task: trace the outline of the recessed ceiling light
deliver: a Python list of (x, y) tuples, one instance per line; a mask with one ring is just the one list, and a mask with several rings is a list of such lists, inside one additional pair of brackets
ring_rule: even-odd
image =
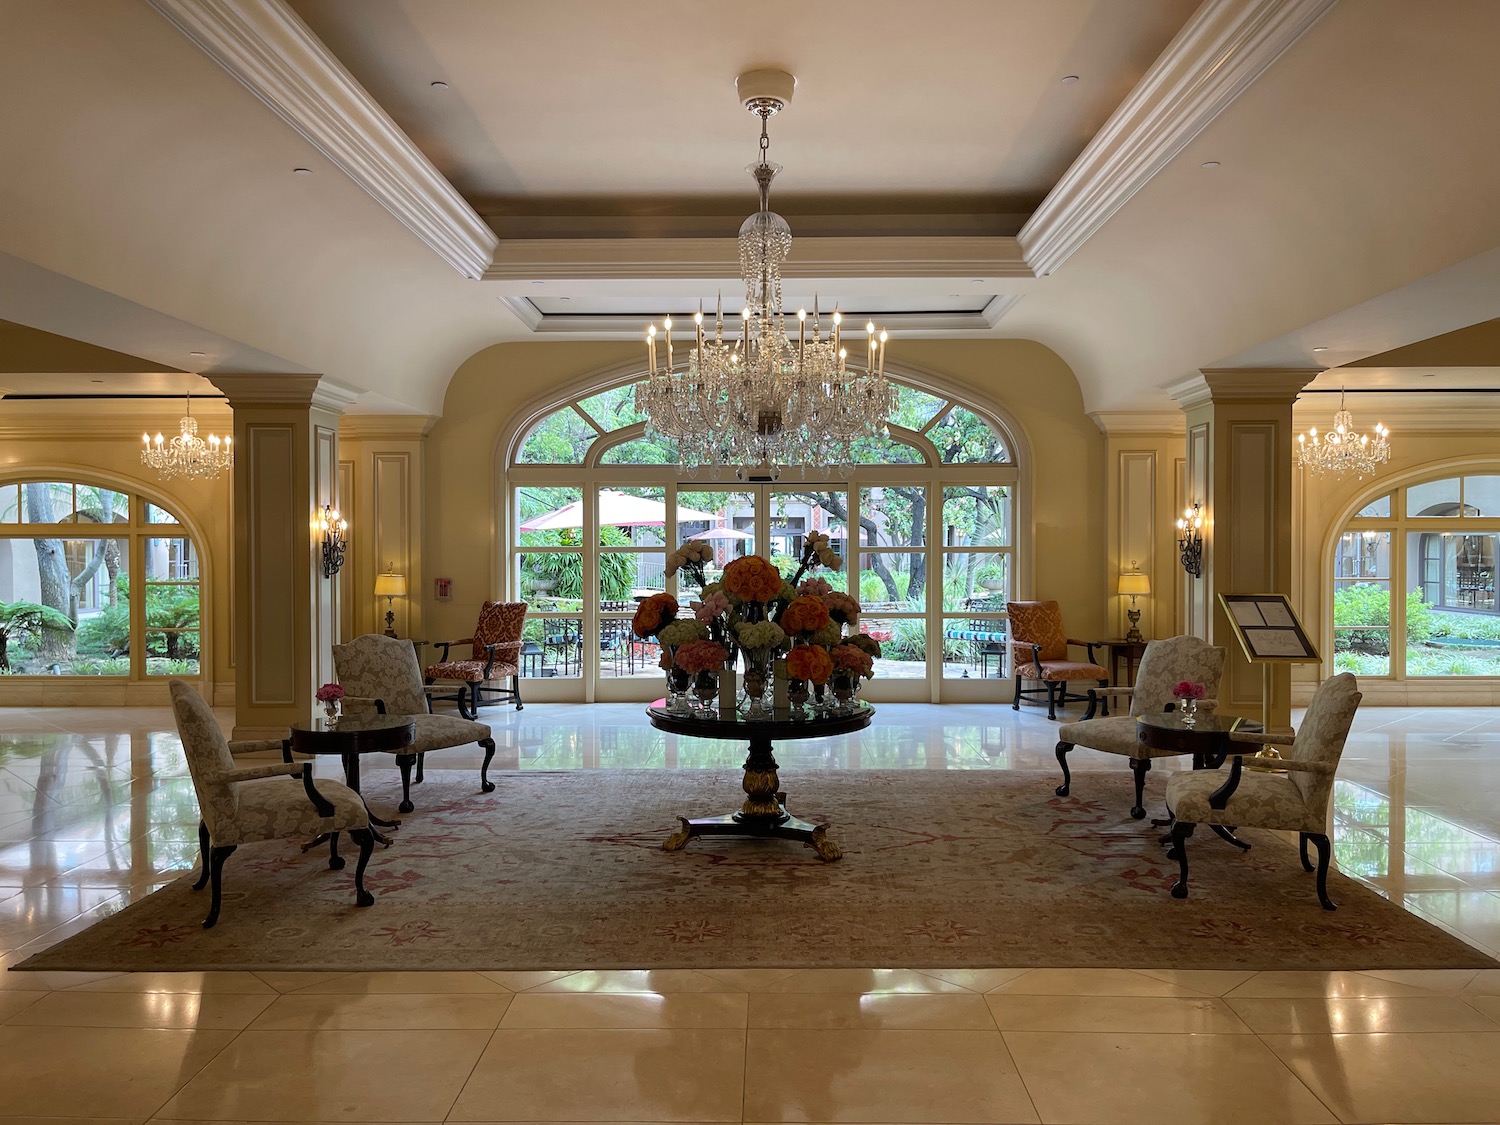
[(430, 83), (431, 88), (441, 91), (448, 89), (448, 85), (445, 81), (437, 80)]
[(1321, 353), (1330, 350), (1326, 347), (1320, 347), (1311, 348), (1314, 353)]
[(1076, 84), (1079, 80), (1079, 75), (1069, 75), (1062, 77), (1061, 82), (1064, 84)]
[(534, 286), (540, 286), (544, 285), (544, 282), (540, 280), (534, 280), (531, 284)]
[(973, 279), (971, 284), (976, 285), (982, 285), (986, 283), (986, 279), (980, 278), (978, 279)]
[(1218, 161), (1212, 160), (1203, 162), (1201, 166), (1205, 169), (1216, 169), (1220, 167), (1220, 162)]
[(199, 351), (192, 351), (188, 353), (190, 357), (199, 358), (205, 357), (206, 353)]
[(312, 169), (305, 167), (295, 167), (293, 170), (294, 174), (306, 176), (312, 174)]
[(560, 296), (558, 299), (561, 301), (570, 301), (572, 297), (566, 296)]

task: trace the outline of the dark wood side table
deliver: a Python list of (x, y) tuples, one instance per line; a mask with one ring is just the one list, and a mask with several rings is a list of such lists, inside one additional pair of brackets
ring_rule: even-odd
[[(320, 715), (310, 722), (293, 725), (285, 745), (290, 754), (337, 755), (342, 759), (346, 784), (356, 792), (360, 792), (360, 759), (363, 754), (396, 752), (398, 765), (408, 771), (416, 755), (401, 755), (399, 751), (411, 745), (415, 737), (415, 723), (410, 716), (375, 714), (350, 714), (333, 720)], [(392, 841), (374, 828), (396, 828), (401, 823), (378, 817), (366, 807), (376, 840), (388, 848)], [(334, 836), (330, 854), (330, 866), (339, 867), (343, 862), (335, 863), (337, 842)], [(303, 847), (305, 852), (328, 837), (319, 837)], [(311, 768), (304, 768), (304, 777), (311, 777)]]
[[(1220, 768), (1231, 750), (1230, 733), (1260, 726), (1240, 717), (1199, 711), (1193, 723), (1186, 723), (1180, 711), (1138, 716), (1136, 720), (1138, 741), (1157, 752), (1192, 755), (1194, 769)], [(1249, 850), (1250, 845), (1235, 836), (1233, 827), (1211, 825), (1212, 830), (1226, 841), (1243, 850)], [(1151, 765), (1148, 757), (1144, 768), (1137, 776), (1137, 804), (1145, 772)], [(1152, 822), (1159, 827), (1171, 822)]]
[[(1136, 672), (1147, 645), (1148, 641), (1135, 642), (1122, 639), (1112, 639), (1102, 642), (1109, 652), (1111, 683), (1116, 686), (1133, 686)], [(1122, 661), (1125, 669), (1124, 677), (1120, 671)]]
[(665, 851), (680, 850), (696, 835), (736, 835), (799, 839), (825, 861), (839, 860), (842, 851), (826, 835), (827, 824), (813, 824), (791, 815), (785, 807), (785, 795), (780, 790), (772, 743), (776, 740), (831, 736), (865, 729), (874, 717), (875, 707), (860, 701), (851, 715), (798, 718), (785, 710), (775, 711), (764, 719), (750, 719), (736, 711), (737, 719), (704, 719), (691, 715), (681, 716), (668, 712), (662, 699), (648, 707), (648, 716), (653, 726), (667, 732), (698, 737), (749, 740), (749, 750), (744, 766), (743, 788), (748, 796), (738, 812), (699, 818), (678, 817), (682, 826), (661, 845)]

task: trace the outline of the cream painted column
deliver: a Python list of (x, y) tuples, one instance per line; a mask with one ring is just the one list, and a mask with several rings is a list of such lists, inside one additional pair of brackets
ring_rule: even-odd
[[(349, 616), (354, 634), (384, 631), (387, 603), (373, 594), (377, 574), (400, 573), (407, 577), (407, 597), (393, 600), (394, 629), (399, 636), (423, 639), (423, 606), (430, 580), (423, 569), (423, 498), (426, 437), (438, 419), (424, 415), (353, 415), (342, 417), (340, 428), (340, 455), (353, 489), (344, 494), (344, 502), (353, 515), (349, 595), (351, 603)], [(421, 654), (424, 659), (435, 654), (429, 650)]]
[(326, 504), (338, 508), (338, 430), (340, 414), (355, 396), (316, 377), (235, 373), (208, 376), (226, 395), (234, 414), (234, 642), (236, 657), (236, 738), (283, 737), (289, 724), (310, 718), (318, 685), (332, 679), (331, 646), (339, 640), (338, 581), (324, 577), (316, 516)]
[(1181, 411), (1155, 412), (1095, 412), (1089, 416), (1106, 436), (1107, 556), (1105, 597), (1112, 636), (1123, 637), (1128, 629), (1129, 598), (1117, 594), (1117, 578), (1134, 564), (1150, 578), (1151, 594), (1137, 599), (1143, 636), (1154, 640), (1183, 632), (1180, 609), (1184, 576), (1177, 562), (1174, 521), (1177, 507), (1177, 478), (1184, 455), (1184, 420)]
[[(1228, 649), (1225, 678), (1220, 691), (1221, 711), (1258, 719), (1261, 713), (1263, 670), (1248, 663), (1216, 598), (1221, 593), (1292, 593), (1294, 577), (1292, 562), (1292, 405), (1298, 394), (1319, 372), (1313, 368), (1208, 370), (1170, 389), (1186, 414), (1187, 503), (1202, 502), (1205, 522), (1202, 577), (1188, 580), (1185, 607), (1190, 631)], [(1290, 667), (1279, 663), (1271, 668), (1270, 722), (1275, 726), (1290, 726)]]

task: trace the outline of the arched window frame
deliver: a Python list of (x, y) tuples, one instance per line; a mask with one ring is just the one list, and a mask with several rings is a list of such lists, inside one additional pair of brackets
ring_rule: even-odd
[[(61, 483), (105, 489), (129, 496), (129, 521), (107, 525), (114, 529), (108, 537), (127, 540), (129, 556), (127, 572), (130, 578), (130, 667), (126, 675), (0, 675), (0, 691), (7, 681), (21, 684), (54, 683), (64, 679), (71, 689), (92, 684), (103, 686), (125, 683), (164, 684), (173, 673), (148, 673), (146, 662), (146, 548), (151, 539), (190, 539), (198, 562), (199, 610), (199, 670), (196, 676), (187, 673), (176, 678), (206, 681), (210, 678), (212, 602), (201, 593), (212, 588), (212, 560), (206, 546), (207, 536), (176, 499), (131, 478), (55, 464), (8, 465), (0, 475), (0, 488), (38, 482)], [(28, 540), (39, 538), (79, 539), (80, 522), (68, 521), (50, 524), (0, 523), (0, 538)], [(175, 523), (147, 523), (147, 504), (162, 509), (175, 517)]]
[[(593, 509), (598, 487), (666, 484), (668, 507), (676, 505), (677, 484), (731, 483), (734, 477), (727, 471), (693, 480), (678, 475), (677, 465), (604, 465), (600, 461), (608, 450), (643, 435), (645, 423), (637, 422), (608, 431), (579, 404), (588, 398), (640, 380), (642, 373), (634, 362), (605, 369), (558, 388), (524, 406), (496, 437), (493, 491), (498, 500), (492, 567), (494, 589), (518, 599), (517, 555), (548, 549), (517, 546), (514, 489), (526, 485), (580, 489), (585, 511), (584, 542), (597, 541), (598, 527)], [(943, 488), (970, 485), (1007, 486), (1011, 502), (1010, 525), (1004, 546), (967, 548), (965, 553), (1005, 554), (1010, 574), (1010, 598), (1024, 599), (1033, 595), (1030, 505), (1032, 485), (1028, 438), (1017, 420), (998, 403), (933, 371), (894, 363), (887, 370), (891, 380), (931, 395), (939, 404), (918, 431), (891, 425), (892, 435), (920, 450), (922, 465), (860, 465), (850, 490), (854, 508), (860, 486), (910, 480), (915, 475), (930, 487), (937, 502), (928, 504), (925, 548), (940, 564), (944, 553)], [(928, 639), (928, 674), (923, 680), (872, 682), (873, 698), (917, 702), (997, 698), (992, 685), (942, 678), (942, 648), (930, 642), (945, 632), (944, 626), (983, 615), (942, 608), (941, 582), (928, 585), (928, 608), (918, 616), (925, 620)], [(1007, 462), (941, 464), (935, 443), (926, 435), (955, 408), (968, 409), (994, 429), (1005, 447)], [(580, 463), (533, 463), (518, 460), (523, 444), (534, 427), (552, 413), (570, 407), (598, 432)], [(599, 689), (615, 682), (598, 677), (590, 659), (581, 678), (583, 700), (624, 698)], [(579, 613), (554, 615), (576, 620), (579, 636), (598, 636), (601, 619), (590, 598)], [(802, 479), (811, 484), (834, 479), (810, 473), (781, 478), (782, 486)], [(597, 588), (597, 566), (588, 566), (586, 549), (584, 589)], [(552, 698), (544, 688), (537, 698)], [(1003, 612), (991, 616), (1003, 623)]]

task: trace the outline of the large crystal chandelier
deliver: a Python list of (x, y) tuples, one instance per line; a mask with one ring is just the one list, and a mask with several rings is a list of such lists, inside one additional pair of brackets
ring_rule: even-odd
[(1377, 466), (1390, 460), (1389, 430), (1378, 422), (1369, 436), (1355, 431), (1351, 413), (1345, 408), (1343, 391), (1341, 389), (1340, 406), (1334, 417), (1334, 429), (1320, 436), (1315, 426), (1307, 433), (1299, 434), (1295, 462), (1315, 475), (1354, 473), (1360, 478), (1374, 474)]
[(190, 416), (190, 399), (188, 395), (186, 414), (180, 421), (180, 433), (168, 441), (159, 432), (153, 441), (149, 434), (143, 434), (142, 462), (158, 471), (160, 479), (213, 479), (233, 465), (232, 436), (221, 439), (211, 432), (206, 441), (197, 435), (197, 421)]
[(833, 310), (826, 333), (816, 300), (810, 319), (806, 309), (797, 309), (794, 342), (782, 304), (782, 266), (793, 243), (788, 222), (769, 208), (770, 185), (781, 166), (768, 160), (768, 120), (788, 104), (796, 81), (789, 73), (771, 70), (742, 74), (736, 83), (745, 107), (761, 120), (760, 161), (747, 168), (758, 185), (760, 209), (739, 228), (739, 257), (746, 293), (739, 326), (727, 332), (720, 298), (711, 326), (706, 323), (702, 304), (693, 318), (694, 333), (681, 348), (686, 362), (677, 361), (671, 317), (646, 329), (648, 377), (637, 385), (635, 402), (651, 433), (677, 444), (680, 464), (690, 473), (703, 465), (733, 465), (743, 473), (761, 466), (774, 475), (781, 465), (800, 464), (830, 468), (852, 464), (857, 439), (886, 432), (886, 419), (895, 403), (883, 371), (888, 333), (866, 323), (863, 366), (850, 357), (840, 309)]

